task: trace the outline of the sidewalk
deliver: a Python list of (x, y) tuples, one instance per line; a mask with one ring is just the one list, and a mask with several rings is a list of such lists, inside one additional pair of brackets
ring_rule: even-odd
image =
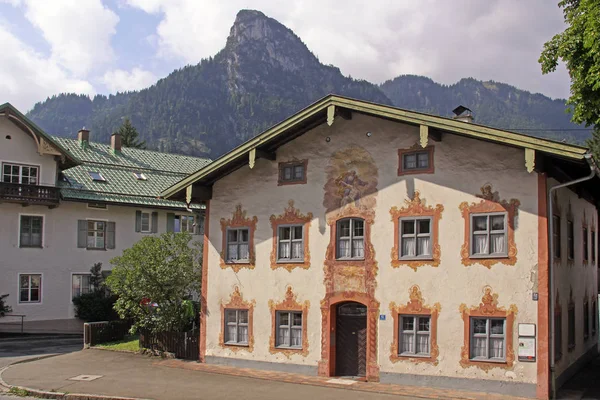
[[(166, 400), (176, 400), (199, 399), (214, 400), (235, 398), (253, 400), (276, 400), (337, 399), (343, 396), (347, 400), (357, 400), (367, 398), (371, 400), (414, 399), (432, 398), (437, 399), (510, 399), (506, 396), (499, 395), (362, 382), (354, 382), (349, 385), (327, 378), (285, 373), (233, 368), (174, 360), (162, 360), (134, 354), (92, 349), (26, 363), (13, 365), (2, 373), (1, 378), (9, 385), (22, 386), (40, 390)], [(99, 377), (90, 381), (76, 381), (71, 379), (81, 375), (94, 375)]]

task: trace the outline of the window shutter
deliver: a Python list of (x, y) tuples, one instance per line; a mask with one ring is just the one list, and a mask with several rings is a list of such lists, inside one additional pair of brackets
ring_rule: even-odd
[(167, 232), (174, 232), (174, 224), (175, 214), (173, 213), (167, 213)]
[(153, 233), (157, 233), (158, 229), (158, 212), (152, 212), (152, 231)]
[(203, 235), (204, 233), (204, 219), (201, 214), (196, 214), (194, 215), (195, 221), (196, 226), (195, 224), (194, 234), (197, 235)]
[(78, 232), (77, 247), (80, 248), (86, 248), (87, 246), (87, 220), (78, 220)]
[(139, 210), (136, 211), (135, 228), (135, 232), (141, 232), (141, 220), (142, 212)]
[(106, 248), (109, 249), (115, 249), (115, 239), (116, 234), (115, 230), (116, 226), (115, 222), (108, 222), (107, 224), (106, 239)]

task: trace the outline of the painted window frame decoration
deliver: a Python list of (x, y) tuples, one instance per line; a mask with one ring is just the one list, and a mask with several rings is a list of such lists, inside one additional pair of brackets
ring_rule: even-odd
[[(309, 233), (311, 222), (314, 215), (310, 212), (306, 214), (302, 214), (299, 209), (294, 208), (294, 200), (288, 200), (288, 207), (285, 207), (283, 214), (277, 216), (273, 215), (269, 216), (273, 234), (272, 240), (273, 244), (270, 256), (270, 265), (271, 269), (283, 268), (290, 272), (296, 268), (306, 269), (310, 268)], [(302, 261), (286, 260), (280, 260), (278, 256), (279, 242), (279, 228), (283, 226), (293, 226), (296, 225), (303, 225), (303, 247), (304, 257)]]
[[(390, 209), (391, 220), (394, 224), (394, 245), (391, 251), (391, 263), (392, 267), (397, 268), (401, 266), (407, 266), (411, 268), (415, 271), (422, 266), (429, 265), (433, 267), (438, 267), (441, 259), (441, 250), (439, 242), (439, 221), (441, 220), (444, 209), (443, 205), (427, 206), (425, 199), (421, 199), (420, 192), (415, 190), (412, 200), (405, 200), (405, 205), (401, 209), (395, 206)], [(411, 259), (399, 257), (401, 253), (400, 234), (400, 221), (404, 218), (409, 218), (420, 219), (419, 218), (431, 218), (430, 228), (431, 236), (431, 258), (417, 258)]]
[[(297, 294), (294, 293), (292, 287), (288, 286), (286, 290), (284, 301), (278, 302), (270, 299), (268, 303), (271, 314), (271, 333), (269, 341), (269, 350), (270, 354), (283, 354), (289, 359), (295, 354), (305, 357), (309, 355), (308, 322), (308, 313), (310, 306), (310, 302), (306, 300), (300, 303), (297, 299)], [(278, 328), (277, 321), (277, 314), (280, 312), (298, 312), (302, 313), (302, 347), (289, 347), (277, 345), (277, 332)]]
[[(409, 148), (398, 149), (398, 166), (397, 175), (399, 176), (415, 174), (432, 174), (435, 172), (434, 161), (434, 146), (432, 145), (424, 147), (424, 148), (418, 143), (413, 146)], [(418, 155), (424, 153), (428, 154), (428, 168), (411, 168), (409, 169), (405, 168), (404, 160), (406, 156), (416, 154), (418, 158)], [(417, 157), (417, 164), (418, 166), (418, 159)]]
[[(238, 286), (235, 286), (233, 291), (230, 295), (229, 303), (221, 302), (221, 325), (219, 337), (219, 343), (220, 347), (228, 349), (233, 352), (242, 351), (247, 351), (252, 353), (254, 348), (253, 321), (253, 313), (256, 302), (255, 300), (245, 301), (241, 292)], [(226, 310), (246, 310), (248, 313), (248, 344), (226, 343), (225, 338)]]
[[(481, 189), (481, 194), (476, 196), (482, 200), (478, 203), (474, 202), (470, 204), (467, 202), (462, 202), (459, 207), (464, 220), (464, 242), (461, 248), (462, 265), (467, 266), (475, 264), (479, 264), (489, 269), (496, 264), (511, 265), (515, 265), (517, 261), (517, 247), (515, 241), (514, 222), (521, 202), (517, 199), (512, 199), (508, 201), (501, 199), (497, 191), (494, 192), (491, 184), (486, 184)], [(506, 255), (500, 256), (474, 256), (471, 254), (472, 246), (472, 235), (471, 231), (472, 219), (472, 214), (488, 214), (491, 213), (506, 213), (507, 245)]]
[[(489, 286), (485, 286), (483, 290), (484, 294), (479, 305), (469, 307), (463, 303), (459, 306), (459, 311), (462, 317), (464, 325), (464, 343), (461, 349), (461, 358), (459, 363), (464, 369), (473, 366), (487, 372), (493, 368), (512, 369), (515, 359), (513, 344), (514, 321), (518, 310), (516, 304), (511, 304), (507, 309), (498, 305), (498, 294), (493, 293), (493, 289)], [(505, 319), (505, 361), (480, 360), (471, 358), (471, 318), (494, 319)]]
[[(392, 343), (390, 347), (390, 360), (394, 363), (402, 361), (410, 361), (416, 363), (427, 363), (438, 366), (439, 347), (437, 343), (437, 337), (438, 319), (441, 308), (440, 303), (436, 303), (431, 306), (426, 305), (419, 286), (414, 284), (409, 290), (409, 301), (404, 305), (398, 305), (394, 302), (390, 303), (389, 308), (393, 319), (394, 327), (394, 334)], [(401, 346), (400, 342), (401, 338), (400, 325), (402, 318), (407, 316), (422, 317), (430, 317), (430, 330), (429, 334), (430, 340), (429, 344), (430, 350), (428, 356), (422, 356), (414, 354), (400, 354), (399, 350)]]
[(560, 303), (560, 297), (557, 289), (555, 304), (554, 313), (554, 330), (555, 334), (554, 345), (554, 357), (555, 363), (562, 359), (563, 351), (562, 341), (563, 336), (562, 327), (562, 306)]
[[(221, 218), (220, 222), (222, 233), (222, 246), (220, 254), (220, 265), (221, 269), (232, 268), (235, 273), (239, 272), (242, 268), (255, 269), (255, 260), (254, 237), (258, 220), (256, 216), (246, 218), (246, 211), (242, 209), (242, 204), (237, 204), (231, 219)], [(249, 257), (247, 261), (239, 262), (227, 261), (227, 234), (229, 229), (246, 228), (249, 230), (249, 236), (248, 247)]]
[[(278, 167), (278, 186), (288, 185), (303, 184), (307, 184), (307, 170), (308, 162), (307, 158), (302, 160), (294, 160), (283, 162), (279, 162)], [(294, 179), (294, 169), (298, 166), (302, 166), (303, 175), (302, 178)], [(292, 168), (292, 177), (289, 179), (284, 179), (284, 176), (283, 176), (285, 168)]]

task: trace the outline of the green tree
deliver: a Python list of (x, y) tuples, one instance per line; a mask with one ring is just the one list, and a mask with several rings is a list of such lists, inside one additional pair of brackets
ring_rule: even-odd
[(556, 35), (544, 45), (543, 51), (539, 60), (544, 74), (555, 71), (560, 59), (565, 63), (571, 78), (571, 95), (568, 102), (573, 112), (572, 120), (577, 123), (584, 123), (588, 126), (594, 126), (593, 137), (587, 142), (597, 160), (600, 160), (600, 111), (600, 0), (562, 0), (558, 5), (563, 9), (564, 19), (568, 26), (563, 32)]
[(134, 322), (132, 330), (145, 329), (156, 332), (165, 331), (184, 331), (194, 317), (190, 300), (191, 294), (200, 292), (201, 270), (201, 248), (199, 243), (191, 243), (192, 236), (188, 233), (166, 233), (159, 236), (146, 236), (132, 247), (124, 251), (122, 255), (110, 260), (114, 267), (111, 274), (106, 280), (106, 285), (117, 298), (115, 309), (121, 318), (131, 318)]
[(122, 146), (126, 147), (142, 149), (146, 149), (145, 141), (139, 141), (138, 138), (139, 134), (137, 130), (131, 123), (130, 118), (125, 118), (123, 123), (115, 133), (121, 134)]
[(111, 295), (105, 290), (104, 279), (102, 273), (102, 263), (96, 262), (90, 269), (90, 292), (81, 294), (72, 299), (75, 309), (75, 314), (77, 318), (90, 322), (112, 320), (119, 319), (113, 307), (116, 300), (115, 296)]

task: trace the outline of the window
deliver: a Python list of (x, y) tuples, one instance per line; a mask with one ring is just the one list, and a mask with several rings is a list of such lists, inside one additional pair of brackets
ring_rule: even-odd
[(100, 172), (94, 171), (88, 171), (88, 173), (90, 177), (93, 181), (105, 182), (106, 180)]
[(151, 213), (147, 212), (141, 212), (140, 218), (140, 222), (141, 226), (140, 225), (141, 232), (142, 232), (146, 233), (151, 232)]
[(147, 180), (147, 178), (144, 173), (140, 172), (133, 172), (135, 179), (139, 180), (143, 180), (143, 181)]
[(591, 233), (591, 253), (592, 261), (591, 259), (592, 264), (595, 264), (596, 262), (596, 235), (595, 231), (592, 230)]
[(88, 203), (87, 206), (88, 208), (93, 209), (99, 209), (106, 210), (107, 208), (107, 204), (105, 203)]
[(91, 274), (72, 274), (72, 298), (78, 297), (83, 294), (90, 293), (92, 288), (90, 281)]
[(417, 174), (432, 173), (434, 172), (433, 153), (434, 147), (431, 146), (426, 148), (417, 150), (411, 149), (402, 149), (398, 150), (399, 158), (398, 175), (409, 174)]
[(592, 303), (592, 314), (593, 312), (592, 319), (592, 336), (595, 336), (597, 332), (597, 321), (598, 315), (597, 302), (594, 300)]
[(249, 228), (239, 228), (237, 229), (227, 229), (227, 262), (249, 262)]
[(289, 312), (277, 311), (276, 321), (277, 325), (276, 340), (276, 346), (281, 347), (302, 348), (302, 312)]
[(400, 247), (401, 251), (400, 256), (401, 259), (407, 259), (420, 258), (431, 259), (432, 250), (431, 233), (432, 218), (400, 218)]
[(568, 310), (568, 349), (571, 350), (575, 348), (575, 309), (573, 304), (570, 304)]
[(303, 233), (304, 229), (303, 225), (294, 225), (292, 226), (280, 226), (278, 230), (278, 261), (304, 261), (304, 246)]
[(364, 220), (356, 218), (351, 218), (347, 219), (344, 219), (337, 222), (337, 259), (364, 259)]
[(19, 303), (37, 303), (41, 302), (41, 282), (42, 278), (41, 274), (19, 274)]
[(399, 323), (400, 340), (399, 355), (410, 356), (430, 356), (430, 321), (432, 319), (428, 316), (401, 316)]
[(587, 340), (589, 337), (589, 304), (587, 298), (584, 302), (583, 307), (583, 322), (584, 340)]
[(248, 345), (248, 310), (225, 309), (225, 344), (235, 344)]
[(554, 318), (554, 324), (555, 340), (554, 344), (555, 354), (555, 361), (561, 360), (562, 356), (562, 314), (560, 311), (556, 311)]
[(174, 232), (187, 232), (194, 233), (194, 215), (176, 215), (174, 221)]
[(38, 183), (39, 171), (38, 167), (32, 166), (15, 164), (3, 163), (2, 166), (2, 182), (35, 185), (39, 184)]
[(306, 183), (306, 169), (307, 161), (295, 161), (289, 162), (279, 163), (279, 176), (278, 185), (288, 184), (301, 183)]
[(490, 214), (471, 214), (471, 227), (472, 243), (471, 256), (480, 257), (498, 257), (507, 256), (507, 228), (506, 223), (507, 213), (492, 213)]
[(575, 249), (574, 242), (574, 226), (573, 221), (569, 220), (567, 220), (567, 233), (568, 255), (568, 259), (570, 260), (574, 260)]
[(471, 347), (470, 351), (472, 360), (501, 361), (505, 361), (506, 357), (505, 348), (506, 338), (505, 331), (506, 319), (502, 318), (470, 318), (471, 328)]
[(19, 247), (42, 247), (42, 240), (43, 218), (42, 216), (30, 216), (22, 215), (20, 218), (20, 236)]
[(588, 247), (588, 231), (587, 227), (584, 227), (583, 230), (583, 259), (584, 263), (587, 263), (589, 258)]
[(95, 221), (87, 220), (87, 249), (105, 249), (106, 222), (102, 221)]
[(561, 256), (561, 217), (555, 214), (552, 216), (553, 220), (553, 229), (552, 236), (553, 234), (554, 252), (554, 257), (556, 258), (560, 258)]

